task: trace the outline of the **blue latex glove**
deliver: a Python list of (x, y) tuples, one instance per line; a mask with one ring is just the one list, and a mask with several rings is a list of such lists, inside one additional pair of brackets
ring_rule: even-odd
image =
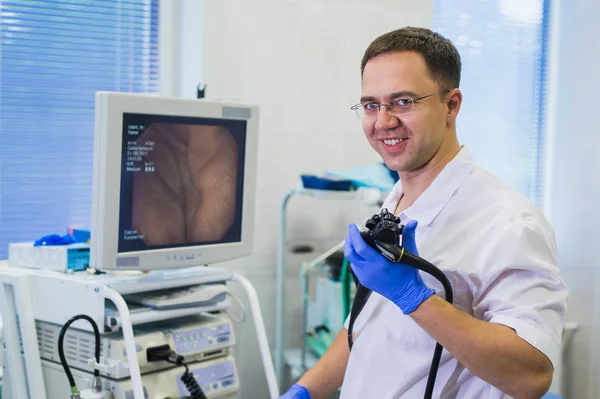
[(44, 246), (65, 245), (72, 244), (76, 242), (74, 238), (69, 235), (60, 236), (57, 234), (47, 235), (42, 237), (34, 242), (34, 246)]
[(278, 398), (279, 399), (311, 399), (310, 393), (309, 393), (308, 389), (303, 386), (296, 384), (294, 384), (287, 392)]
[[(367, 288), (385, 297), (394, 303), (402, 310), (404, 314), (408, 314), (415, 310), (420, 304), (436, 292), (425, 285), (417, 269), (400, 263), (393, 263), (367, 244), (362, 238), (356, 225), (351, 224), (345, 243), (344, 255), (351, 264), (351, 268), (361, 284)], [(402, 245), (406, 251), (418, 256), (415, 238), (415, 232), (417, 225), (417, 221), (411, 221), (404, 227), (402, 235)]]

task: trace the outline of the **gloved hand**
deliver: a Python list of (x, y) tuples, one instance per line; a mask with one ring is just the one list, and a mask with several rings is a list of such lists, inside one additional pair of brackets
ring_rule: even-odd
[(288, 391), (278, 398), (279, 399), (311, 399), (310, 393), (309, 393), (308, 389), (303, 386), (296, 384), (294, 384)]
[[(345, 243), (344, 254), (346, 258), (351, 264), (352, 271), (363, 286), (385, 297), (394, 303), (402, 310), (404, 314), (408, 314), (415, 310), (418, 306), (436, 292), (425, 285), (417, 269), (403, 264), (391, 262), (364, 241), (356, 225), (351, 224)], [(417, 225), (417, 221), (411, 221), (404, 226), (402, 237), (402, 245), (406, 251), (418, 256), (415, 238), (415, 232)]]

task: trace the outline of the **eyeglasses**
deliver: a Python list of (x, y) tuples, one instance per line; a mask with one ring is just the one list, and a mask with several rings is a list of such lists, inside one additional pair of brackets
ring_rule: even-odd
[(393, 100), (389, 103), (384, 103), (380, 104), (375, 102), (360, 103), (353, 106), (350, 109), (355, 111), (359, 120), (377, 118), (381, 107), (383, 106), (387, 108), (390, 114), (396, 116), (406, 114), (412, 111), (416, 102), (440, 94), (449, 92), (452, 90), (447, 89), (413, 99), (409, 97), (400, 97)]

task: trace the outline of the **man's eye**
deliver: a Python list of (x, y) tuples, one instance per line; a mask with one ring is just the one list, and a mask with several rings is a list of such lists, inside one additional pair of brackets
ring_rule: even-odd
[(394, 100), (394, 104), (395, 106), (404, 107), (411, 106), (412, 104), (412, 99), (408, 98), (399, 98)]
[(369, 112), (372, 111), (376, 111), (378, 108), (379, 107), (377, 103), (367, 103), (363, 105), (364, 109), (364, 110)]

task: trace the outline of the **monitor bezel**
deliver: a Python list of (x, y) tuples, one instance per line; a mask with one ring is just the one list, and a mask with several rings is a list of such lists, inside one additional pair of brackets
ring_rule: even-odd
[[(259, 108), (254, 105), (203, 99), (189, 99), (166, 97), (153, 95), (111, 92), (97, 92), (96, 97), (95, 118), (92, 214), (90, 249), (90, 267), (102, 270), (158, 270), (214, 264), (250, 255), (253, 247)], [(164, 115), (168, 116), (247, 120), (243, 193), (242, 200), (242, 225), (240, 242), (155, 249), (122, 253), (118, 252), (123, 130), (123, 117), (125, 113)], [(239, 116), (249, 110), (250, 117)], [(228, 115), (223, 115), (226, 108)]]

